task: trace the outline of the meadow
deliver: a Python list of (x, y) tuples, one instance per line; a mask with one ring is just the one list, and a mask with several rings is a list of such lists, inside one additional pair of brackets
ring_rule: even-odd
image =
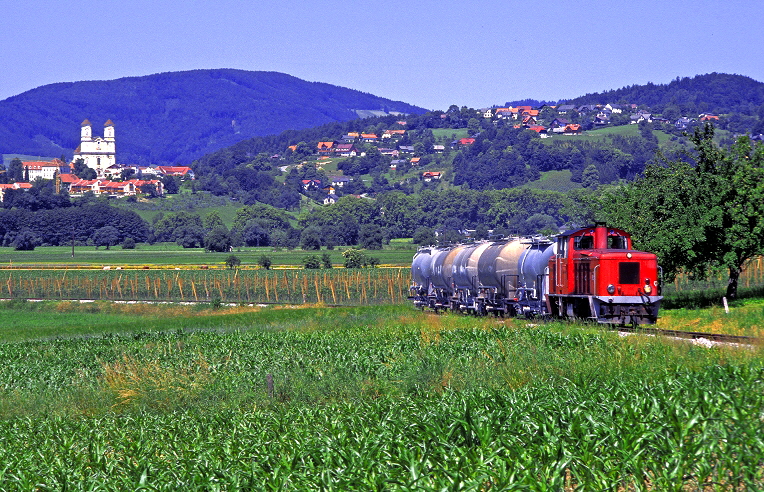
[[(643, 336), (622, 337), (591, 326), (425, 314), (407, 306), (273, 308), (96, 303), (7, 301), (0, 304), (4, 320), (0, 328), (0, 486), (0, 490), (356, 489), (391, 490), (640, 490), (759, 489), (764, 483), (764, 420), (764, 367), (761, 349), (720, 346), (710, 349), (690, 343)], [(21, 329), (14, 327), (22, 319), (39, 320)], [(761, 303), (750, 321), (762, 323)], [(59, 319), (68, 327), (57, 334)]]
[[(71, 246), (53, 246), (39, 247), (32, 251), (17, 251), (10, 247), (0, 247), (0, 269), (27, 268), (102, 268), (106, 266), (141, 267), (146, 266), (152, 268), (168, 266), (173, 267), (177, 266), (181, 267), (205, 265), (212, 268), (225, 268), (225, 260), (232, 253), (242, 261), (242, 267), (257, 267), (259, 259), (264, 255), (270, 258), (274, 267), (295, 267), (302, 266), (304, 256), (329, 254), (333, 264), (338, 267), (344, 263), (342, 252), (349, 248), (342, 246), (331, 250), (309, 251), (298, 249), (275, 249), (271, 247), (241, 247), (225, 253), (208, 252), (201, 248), (184, 248), (174, 243), (157, 243), (152, 245), (141, 243), (134, 249), (123, 250), (119, 245), (108, 250), (102, 247), (98, 249), (92, 246), (75, 246), (73, 257)], [(382, 250), (368, 251), (368, 255), (379, 259), (382, 265), (409, 266), (417, 247), (409, 242), (397, 241), (385, 246)]]

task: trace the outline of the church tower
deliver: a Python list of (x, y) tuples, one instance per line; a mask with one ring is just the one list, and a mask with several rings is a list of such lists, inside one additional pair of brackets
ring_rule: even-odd
[(92, 126), (87, 118), (81, 124), (81, 141), (80, 146), (74, 151), (74, 160), (83, 159), (84, 163), (90, 168), (95, 170), (99, 178), (103, 177), (107, 169), (116, 164), (115, 137), (114, 123), (109, 119), (104, 125), (104, 137), (96, 136), (92, 136)]
[(115, 137), (114, 132), (114, 124), (110, 118), (105, 124), (104, 127), (104, 140), (114, 142)]
[(92, 140), (92, 129), (91, 124), (87, 118), (81, 124), (81, 142), (88, 142)]

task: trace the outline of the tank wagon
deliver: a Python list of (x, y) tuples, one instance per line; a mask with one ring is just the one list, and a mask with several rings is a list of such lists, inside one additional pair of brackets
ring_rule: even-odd
[(660, 272), (655, 254), (632, 250), (631, 237), (625, 231), (599, 224), (566, 232), (552, 238), (538, 236), (458, 245), (446, 248), (432, 247), (420, 248), (412, 260), (411, 298), (417, 307), (485, 315), (490, 313), (502, 316), (545, 316), (596, 320), (602, 323), (625, 324), (651, 324), (656, 322), (660, 303)]

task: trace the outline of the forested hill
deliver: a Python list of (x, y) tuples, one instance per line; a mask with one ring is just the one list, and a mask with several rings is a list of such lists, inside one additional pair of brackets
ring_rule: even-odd
[(0, 153), (36, 155), (58, 157), (65, 154), (68, 158), (79, 144), (81, 122), (87, 118), (93, 123), (94, 135), (102, 135), (101, 125), (109, 119), (115, 123), (118, 158), (120, 163), (190, 163), (193, 159), (252, 137), (279, 133), (285, 130), (309, 128), (328, 123), (347, 121), (358, 117), (357, 111), (423, 113), (424, 109), (353, 90), (324, 83), (308, 82), (283, 73), (217, 69), (166, 73), (104, 81), (87, 81), (46, 85), (0, 101)]
[(677, 78), (668, 84), (631, 85), (620, 89), (586, 95), (567, 101), (567, 103), (577, 105), (617, 103), (627, 103), (645, 106), (658, 113), (697, 114), (705, 113), (720, 114), (737, 113), (750, 116), (757, 115), (764, 116), (764, 97), (764, 83), (742, 75), (711, 73), (692, 77)]

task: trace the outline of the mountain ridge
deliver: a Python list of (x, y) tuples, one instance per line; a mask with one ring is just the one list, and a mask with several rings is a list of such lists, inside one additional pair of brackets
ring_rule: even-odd
[(356, 110), (382, 110), (387, 112), (422, 113), (422, 108), (355, 90), (320, 82), (309, 82), (281, 72), (259, 72), (231, 69), (205, 69), (137, 76), (108, 80), (54, 83), (39, 87), (0, 101), (0, 153), (16, 153), (70, 157), (79, 142), (79, 123), (87, 118), (94, 124), (94, 134), (99, 134), (101, 124), (111, 118), (116, 124), (117, 151), (121, 163), (189, 163), (194, 159), (247, 138), (278, 133), (285, 130), (308, 128), (331, 122), (340, 122), (357, 118)]

